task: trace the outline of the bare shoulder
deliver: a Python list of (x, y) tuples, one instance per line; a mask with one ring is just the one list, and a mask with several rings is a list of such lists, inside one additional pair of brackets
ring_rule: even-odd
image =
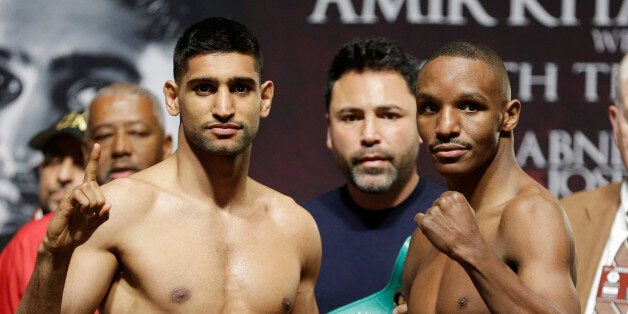
[(102, 186), (103, 192), (107, 201), (112, 204), (111, 212), (115, 214), (121, 213), (132, 214), (144, 214), (146, 210), (153, 208), (152, 204), (157, 200), (159, 196), (174, 189), (175, 184), (172, 173), (165, 163), (161, 163), (124, 178), (120, 178), (112, 181)]
[(169, 193), (166, 188), (155, 183), (142, 175), (142, 171), (125, 178), (119, 178), (101, 186), (102, 191), (107, 202), (112, 205), (105, 220), (95, 231), (89, 241), (90, 242), (103, 247), (118, 247), (124, 244), (126, 241), (125, 237), (126, 231), (134, 229), (139, 223), (143, 221), (157, 208), (156, 204), (163, 201)]
[(107, 201), (112, 204), (111, 213), (134, 211), (140, 210), (145, 207), (139, 205), (149, 202), (153, 199), (158, 192), (156, 186), (146, 181), (140, 179), (128, 177), (114, 180), (102, 186), (103, 193)]
[(266, 212), (276, 225), (287, 237), (298, 239), (304, 247), (313, 247), (320, 250), (321, 242), (316, 222), (308, 211), (296, 203), (292, 198), (259, 183), (249, 178), (252, 193), (256, 204), (264, 206)]
[(526, 188), (506, 205), (502, 213), (499, 230), (501, 239), (505, 240), (507, 256), (514, 257), (517, 261), (528, 257), (533, 259), (548, 252), (561, 252), (567, 256), (573, 257), (573, 236), (565, 213), (557, 198), (540, 185)]
[(507, 223), (511, 222), (515, 224), (525, 221), (533, 223), (537, 222), (541, 219), (555, 219), (562, 220), (564, 215), (562, 208), (557, 198), (546, 189), (536, 182), (533, 184), (527, 185), (521, 188), (519, 193), (504, 206), (502, 217), (502, 222)]
[(279, 221), (287, 223), (302, 223), (308, 225), (315, 224), (313, 218), (308, 211), (296, 203), (292, 198), (288, 196), (250, 179), (251, 188), (255, 196), (255, 201), (265, 205), (268, 214)]
[(136, 220), (146, 216), (150, 211), (156, 209), (155, 203), (164, 197), (162, 196), (168, 193), (167, 187), (163, 185), (165, 180), (154, 180), (141, 175), (142, 171), (125, 178), (120, 178), (112, 181), (106, 184), (101, 187), (106, 201), (112, 205), (109, 214), (109, 219), (105, 225), (114, 225), (122, 227), (128, 224), (133, 224)]

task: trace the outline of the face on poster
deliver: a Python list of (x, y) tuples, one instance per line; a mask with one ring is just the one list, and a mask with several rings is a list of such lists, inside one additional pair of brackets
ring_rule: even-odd
[(124, 81), (142, 84), (160, 96), (163, 82), (171, 76), (171, 52), (174, 42), (172, 34), (178, 31), (177, 22), (171, 14), (177, 10), (164, 0), (150, 6), (152, 1), (99, 1), (77, 0), (50, 1), (42, 0), (0, 0), (0, 233), (5, 233), (6, 224), (15, 214), (27, 217), (37, 202), (37, 186), (36, 169), (41, 159), (40, 155), (29, 148), (27, 144), (30, 138), (66, 112), (72, 110), (83, 110), (98, 89), (113, 82)]

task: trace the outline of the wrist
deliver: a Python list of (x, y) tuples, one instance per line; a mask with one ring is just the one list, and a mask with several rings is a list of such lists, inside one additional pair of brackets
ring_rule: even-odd
[(43, 240), (40, 244), (38, 248), (38, 255), (42, 255), (50, 257), (56, 259), (54, 260), (59, 260), (70, 259), (73, 252), (73, 250), (64, 250), (57, 248), (53, 245), (51, 240), (46, 235)]
[(469, 246), (460, 248), (456, 253), (456, 257), (454, 259), (464, 268), (473, 268), (477, 269), (479, 264), (488, 260), (493, 256), (496, 256), (492, 249), (486, 245), (484, 241), (476, 245)]

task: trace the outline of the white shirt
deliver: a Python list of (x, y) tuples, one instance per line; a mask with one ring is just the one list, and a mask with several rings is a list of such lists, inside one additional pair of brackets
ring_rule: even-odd
[(611, 265), (614, 261), (615, 255), (622, 244), (628, 237), (628, 226), (627, 222), (628, 206), (628, 185), (625, 179), (622, 183), (620, 193), (620, 204), (618, 209), (606, 243), (599, 262), (598, 266), (591, 288), (584, 313), (588, 314), (595, 313), (595, 305), (600, 278), (603, 266)]

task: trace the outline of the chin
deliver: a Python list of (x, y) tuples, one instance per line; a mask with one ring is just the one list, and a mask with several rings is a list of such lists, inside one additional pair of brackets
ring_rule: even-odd
[(387, 177), (383, 180), (370, 180), (366, 181), (366, 180), (359, 182), (355, 182), (354, 185), (357, 189), (365, 193), (374, 194), (379, 194), (388, 192), (391, 188), (395, 182), (391, 182)]
[(469, 174), (470, 171), (459, 164), (450, 163), (448, 164), (436, 164), (435, 167), (438, 173), (442, 176), (446, 178), (453, 178), (462, 177), (468, 174)]
[(386, 186), (376, 186), (372, 185), (370, 186), (356, 186), (356, 188), (360, 191), (364, 193), (371, 194), (381, 194), (389, 192), (390, 188)]

